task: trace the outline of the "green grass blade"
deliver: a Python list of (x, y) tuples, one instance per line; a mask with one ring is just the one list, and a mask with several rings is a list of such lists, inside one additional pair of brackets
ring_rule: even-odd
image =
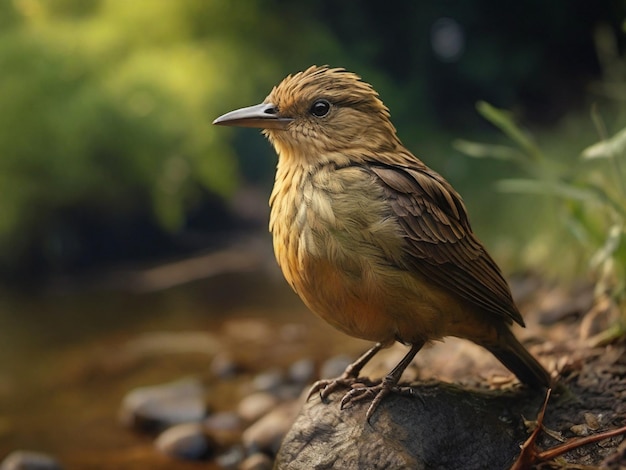
[(484, 101), (479, 101), (476, 106), (478, 112), (487, 120), (502, 131), (506, 135), (510, 138), (534, 161), (539, 161), (543, 158), (540, 150), (530, 137), (516, 124), (511, 115), (503, 110), (499, 109)]
[(490, 158), (499, 160), (520, 162), (524, 161), (524, 155), (518, 149), (504, 145), (487, 144), (461, 139), (456, 139), (452, 144), (453, 148), (473, 158)]

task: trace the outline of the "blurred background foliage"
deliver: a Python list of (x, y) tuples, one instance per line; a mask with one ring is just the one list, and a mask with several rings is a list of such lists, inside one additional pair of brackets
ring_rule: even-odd
[[(209, 247), (218, 236), (238, 227), (266, 225), (262, 217), (249, 217), (265, 209), (275, 163), (274, 153), (257, 131), (213, 128), (210, 121), (226, 111), (259, 102), (282, 77), (315, 63), (342, 66), (358, 73), (375, 86), (390, 109), (402, 140), (419, 156), (453, 183), (466, 199), (476, 230), (509, 269), (543, 268), (548, 272), (584, 273), (585, 257), (568, 254), (563, 261), (551, 255), (554, 249), (581, 242), (554, 216), (557, 203), (544, 194), (497, 193), (496, 180), (526, 175), (527, 169), (508, 159), (467, 159), (468, 144), (479, 141), (506, 147), (508, 138), (475, 110), (478, 100), (512, 112), (520, 131), (539, 143), (545, 162), (570, 170), (570, 181), (590, 170), (576, 163), (585, 148), (616, 133), (626, 124), (622, 26), (626, 4), (616, 0), (565, 0), (506, 3), (495, 0), (396, 2), (360, 2), (260, 0), (241, 2), (222, 0), (13, 0), (0, 3), (0, 274), (6, 280), (33, 280), (95, 268), (189, 253)], [(599, 135), (590, 111), (593, 102), (607, 132)], [(461, 137), (465, 149), (451, 143)]]

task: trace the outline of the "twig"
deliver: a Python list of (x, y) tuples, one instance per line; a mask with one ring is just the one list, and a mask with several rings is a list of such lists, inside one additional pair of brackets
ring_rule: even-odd
[(539, 462), (553, 459), (569, 451), (582, 446), (626, 433), (626, 426), (623, 427), (580, 438), (573, 438), (564, 443), (547, 450), (537, 453), (536, 456)]
[(555, 458), (565, 453), (582, 446), (609, 438), (621, 435), (626, 433), (626, 426), (619, 428), (580, 438), (573, 438), (564, 443), (543, 451), (537, 451), (536, 442), (539, 433), (542, 428), (544, 417), (551, 391), (551, 389), (548, 389), (543, 405), (537, 417), (537, 426), (529, 437), (521, 447), (521, 452), (517, 459), (509, 470), (527, 470), (532, 466)]
[(547, 406), (551, 393), (551, 389), (547, 389), (543, 405), (537, 417), (537, 424), (535, 429), (521, 447), (521, 452), (517, 459), (510, 468), (510, 470), (525, 470), (537, 462), (537, 458), (538, 454), (536, 448), (536, 440), (541, 429)]

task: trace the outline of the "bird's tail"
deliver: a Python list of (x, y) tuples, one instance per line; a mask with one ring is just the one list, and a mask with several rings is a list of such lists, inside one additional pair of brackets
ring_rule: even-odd
[(544, 389), (551, 386), (551, 379), (550, 375), (545, 369), (526, 349), (516, 338), (508, 328), (501, 330), (497, 344), (485, 345), (487, 349), (507, 367), (512, 372), (516, 375), (521, 382), (537, 389)]

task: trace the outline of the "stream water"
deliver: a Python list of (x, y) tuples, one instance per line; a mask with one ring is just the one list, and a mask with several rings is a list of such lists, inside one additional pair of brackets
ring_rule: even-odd
[[(172, 461), (154, 451), (151, 436), (139, 435), (121, 426), (117, 414), (124, 395), (132, 388), (161, 383), (191, 375), (200, 377), (209, 384), (210, 408), (230, 410), (245, 392), (238, 381), (223, 384), (210, 373), (214, 357), (225, 354), (242, 367), (248, 377), (271, 368), (284, 368), (297, 359), (307, 357), (318, 362), (331, 354), (341, 352), (358, 353), (364, 344), (336, 332), (308, 312), (277, 272), (265, 268), (216, 275), (178, 286), (151, 292), (89, 289), (47, 293), (34, 296), (15, 295), (5, 292), (0, 301), (0, 461), (10, 452), (17, 449), (30, 449), (55, 455), (67, 468), (192, 468), (198, 464)], [(212, 468), (206, 461), (203, 468)]]

